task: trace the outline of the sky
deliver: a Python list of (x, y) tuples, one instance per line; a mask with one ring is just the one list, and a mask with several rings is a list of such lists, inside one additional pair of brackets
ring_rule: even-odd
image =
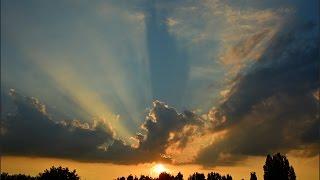
[[(40, 0), (21, 1), (17, 0), (1, 0), (1, 103), (2, 169), (12, 173), (36, 174), (34, 169), (40, 171), (54, 164), (67, 165), (79, 170), (80, 175), (86, 179), (116, 178), (133, 167), (137, 169), (137, 174), (146, 173), (156, 164), (161, 163), (174, 173), (179, 170), (190, 174), (193, 170), (207, 172), (213, 170), (231, 174), (237, 178), (248, 178), (253, 168), (262, 178), (262, 168), (266, 155), (280, 152), (287, 155), (293, 164), (299, 179), (319, 179), (319, 120), (319, 2), (315, 0), (302, 1), (294, 0), (223, 0), (97, 0), (93, 1), (83, 0), (56, 1)], [(33, 170), (20, 164), (22, 162), (32, 163)], [(102, 169), (111, 172), (102, 174)]]

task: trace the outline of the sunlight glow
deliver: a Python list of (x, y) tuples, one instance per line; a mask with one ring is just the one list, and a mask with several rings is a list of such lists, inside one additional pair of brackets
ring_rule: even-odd
[[(32, 59), (32, 63), (44, 74), (58, 91), (80, 107), (85, 115), (87, 114), (96, 120), (100, 120), (112, 127), (116, 134), (116, 137), (121, 139), (127, 143), (132, 143), (129, 138), (134, 135), (135, 131), (131, 126), (139, 127), (140, 123), (144, 120), (142, 113), (147, 103), (151, 102), (151, 90), (150, 83), (148, 79), (148, 66), (145, 59), (147, 59), (146, 50), (146, 46), (143, 41), (137, 38), (131, 40), (133, 44), (142, 44), (136, 45), (130, 57), (124, 55), (120, 56), (115, 50), (97, 37), (99, 34), (90, 31), (90, 29), (85, 29), (76, 36), (79, 40), (85, 34), (92, 34), (86, 44), (88, 46), (83, 50), (84, 54), (78, 50), (70, 50), (68, 51), (60, 50), (58, 55), (50, 51), (44, 50), (38, 53), (28, 49), (25, 50), (27, 55)], [(129, 61), (134, 61), (135, 68), (131, 68), (125, 65)], [(85, 121), (90, 121), (91, 119), (80, 118)], [(127, 77), (135, 77), (129, 81)], [(68, 106), (62, 110), (68, 111)], [(61, 104), (54, 105), (61, 107)], [(139, 86), (135, 82), (140, 82)], [(65, 43), (74, 43), (72, 41)], [(134, 123), (126, 123), (129, 121)]]
[(169, 170), (162, 164), (155, 164), (157, 165), (153, 166), (151, 170), (153, 175), (154, 175), (158, 176), (160, 173), (165, 172), (169, 172)]
[[(117, 134), (117, 136), (123, 138), (133, 136), (130, 132), (123, 124), (119, 119), (119, 115), (113, 112), (111, 107), (102, 100), (103, 98), (91, 88), (83, 83), (84, 77), (71, 65), (66, 62), (63, 64), (58, 63), (54, 64), (49, 62), (53, 62), (53, 59), (43, 57), (33, 56), (35, 60), (36, 59), (46, 59), (48, 62), (36, 62), (38, 66), (42, 67), (42, 68), (47, 74), (54, 81), (61, 91), (65, 95), (70, 98), (74, 102), (80, 106), (83, 110), (90, 114), (92, 118), (103, 122), (106, 126), (111, 125)], [(61, 57), (57, 59), (65, 59)]]

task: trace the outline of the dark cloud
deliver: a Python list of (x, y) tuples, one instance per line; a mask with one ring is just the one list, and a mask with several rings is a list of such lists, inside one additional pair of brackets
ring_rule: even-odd
[[(286, 153), (291, 150), (298, 149), (308, 150), (308, 155), (315, 155), (318, 147), (319, 121), (317, 115), (318, 109), (318, 100), (312, 95), (319, 87), (319, 37), (315, 32), (319, 28), (316, 25), (310, 26), (310, 23), (298, 23), (288, 24), (273, 40), (265, 52), (259, 60), (243, 74), (236, 79), (237, 84), (233, 88), (231, 96), (218, 108), (219, 116), (214, 117), (221, 122), (218, 126), (214, 127), (214, 131), (223, 130), (229, 131), (225, 137), (202, 150), (197, 157), (196, 162), (206, 165), (226, 164), (234, 162), (249, 155), (262, 155), (279, 151)], [(313, 145), (311, 150), (309, 145)]]
[(187, 125), (200, 125), (203, 121), (193, 113), (189, 111), (184, 111), (186, 112), (180, 114), (173, 108), (168, 106), (164, 103), (159, 101), (155, 101), (151, 110), (145, 122), (142, 127), (147, 133), (145, 140), (140, 144), (140, 148), (144, 150), (153, 151), (160, 152), (158, 153), (163, 153), (168, 144), (168, 140), (170, 136), (170, 133), (174, 133), (179, 132)]
[(98, 146), (104, 143), (109, 143), (113, 141), (112, 133), (108, 127), (101, 123), (97, 123), (96, 125), (91, 125), (74, 120), (75, 121), (55, 121), (51, 119), (46, 109), (45, 105), (41, 104), (36, 98), (25, 97), (17, 93), (13, 90), (10, 92), (16, 106), (16, 111), (12, 114), (8, 114), (3, 120), (3, 127), (5, 131), (2, 135), (2, 153), (9, 155), (24, 155), (33, 156), (66, 157), (71, 158), (86, 159), (88, 155), (96, 153)]
[(319, 56), (318, 51), (318, 37), (305, 38), (301, 36), (307, 31), (294, 31), (282, 32), (277, 36), (275, 38), (262, 57), (246, 74), (240, 75), (237, 80), (238, 84), (233, 88), (233, 93), (225, 103), (221, 107), (225, 113), (233, 121), (240, 118), (247, 113), (248, 113), (253, 105), (277, 93), (284, 92), (289, 95), (296, 96), (303, 94), (309, 93), (316, 89), (319, 84), (318, 79), (318, 62), (317, 60)]
[[(137, 133), (135, 139), (139, 142), (138, 147), (134, 148), (128, 149), (120, 155), (120, 154), (115, 152), (123, 151), (122, 145), (118, 143), (117, 147), (113, 144), (107, 152), (109, 155), (113, 155), (113, 158), (117, 159), (117, 163), (121, 162), (126, 163), (148, 162), (159, 161), (171, 162), (171, 158), (165, 154), (165, 150), (170, 144), (170, 143), (183, 141), (181, 137), (170, 141), (170, 134), (177, 134), (185, 128), (191, 125), (200, 126), (204, 123), (197, 115), (192, 112), (188, 111), (184, 111), (183, 113), (179, 113), (173, 108), (162, 102), (156, 100), (153, 103), (153, 105), (148, 114), (144, 122), (141, 126), (141, 132)], [(119, 154), (120, 156), (116, 158), (114, 156), (113, 154)], [(181, 144), (181, 148), (183, 148), (184, 144)], [(125, 156), (126, 158), (122, 157)]]
[(10, 155), (66, 158), (80, 161), (109, 162), (124, 164), (141, 162), (149, 160), (150, 156), (142, 156), (142, 152), (125, 144), (121, 140), (114, 138), (114, 134), (107, 124), (99, 121), (91, 123), (85, 123), (78, 120), (60, 120), (52, 119), (47, 111), (45, 106), (38, 99), (23, 96), (12, 89), (10, 93), (16, 107), (16, 111), (7, 115), (2, 121), (2, 151), (3, 155)]
[(170, 133), (180, 131), (185, 125), (194, 124), (198, 124), (202, 122), (191, 112), (185, 112), (180, 114), (174, 109), (159, 101), (155, 101), (145, 122), (142, 126), (142, 133), (138, 133), (136, 138), (139, 142), (139, 147), (134, 147), (125, 144), (123, 141), (115, 138), (114, 133), (109, 126), (105, 123), (98, 121), (91, 123), (87, 123), (76, 120), (61, 120), (53, 119), (47, 111), (46, 106), (37, 99), (23, 96), (18, 93), (14, 90), (10, 90), (10, 95), (13, 100), (16, 110), (3, 118), (1, 131), (2, 135), (2, 153), (5, 155), (17, 155), (30, 156), (51, 157), (66, 158), (81, 161), (104, 162), (110, 162), (120, 164), (133, 164), (143, 162), (162, 161), (160, 160), (171, 161), (168, 158), (163, 156)]

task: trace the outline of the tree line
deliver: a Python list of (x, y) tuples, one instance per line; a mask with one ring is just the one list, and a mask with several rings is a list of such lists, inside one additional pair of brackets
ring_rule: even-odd
[(58, 167), (52, 167), (48, 170), (47, 168), (44, 172), (38, 174), (37, 176), (33, 176), (21, 174), (16, 174), (10, 175), (7, 173), (1, 173), (1, 180), (79, 180), (80, 178), (78, 174), (77, 175), (76, 170), (71, 171), (67, 168), (64, 168), (60, 166)]
[[(296, 180), (296, 177), (294, 169), (289, 163), (289, 162), (285, 155), (282, 155), (279, 153), (273, 155), (269, 155), (266, 157), (266, 161), (263, 167), (264, 172), (263, 179), (266, 180)], [(48, 171), (47, 168), (44, 172), (40, 173), (36, 176), (31, 176), (22, 174), (18, 174), (10, 175), (7, 173), (1, 173), (1, 180), (79, 180), (80, 176), (76, 172), (76, 170), (71, 171), (67, 168), (63, 168), (61, 167), (51, 167)], [(184, 178), (183, 174), (179, 172), (176, 176), (172, 175), (166, 172), (161, 172), (158, 177), (154, 178), (148, 176), (142, 175), (139, 177), (131, 175), (124, 177), (119, 177), (114, 180), (183, 180)], [(195, 172), (186, 179), (189, 180), (232, 180), (232, 176), (228, 174), (226, 175), (221, 175), (216, 172), (211, 172), (206, 175), (202, 173)], [(250, 180), (257, 180), (256, 172), (250, 172)]]
[[(289, 162), (285, 155), (282, 155), (279, 153), (272, 155), (267, 155), (265, 165), (263, 166), (264, 174), (263, 179), (266, 180), (296, 180), (296, 177), (294, 169), (292, 166), (290, 166)], [(183, 180), (184, 178), (183, 174), (179, 173), (175, 176), (170, 174), (166, 172), (161, 172), (157, 178), (153, 178), (148, 176), (141, 175), (140, 177), (130, 175), (126, 177), (119, 177), (115, 180)], [(195, 172), (186, 179), (189, 180), (231, 180), (233, 179), (231, 175), (227, 174), (228, 175), (220, 175), (219, 173), (215, 172), (211, 172), (206, 175), (202, 173)], [(255, 172), (251, 172), (250, 175), (250, 180), (258, 180), (257, 176)]]

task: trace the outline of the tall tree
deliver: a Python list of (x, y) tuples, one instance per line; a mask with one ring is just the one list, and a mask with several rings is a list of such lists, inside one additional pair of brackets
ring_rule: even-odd
[(267, 156), (265, 164), (263, 167), (264, 171), (264, 179), (267, 180), (295, 180), (296, 178), (294, 170), (292, 166), (290, 166), (288, 159), (287, 160), (286, 156), (282, 155), (279, 153), (277, 153), (272, 156), (270, 155)]
[(175, 176), (174, 180), (183, 180), (183, 176), (180, 172)]
[(257, 180), (257, 177), (255, 172), (251, 172), (250, 175), (250, 180)]
[(133, 180), (134, 179), (132, 175), (129, 175), (127, 178), (127, 180)]

